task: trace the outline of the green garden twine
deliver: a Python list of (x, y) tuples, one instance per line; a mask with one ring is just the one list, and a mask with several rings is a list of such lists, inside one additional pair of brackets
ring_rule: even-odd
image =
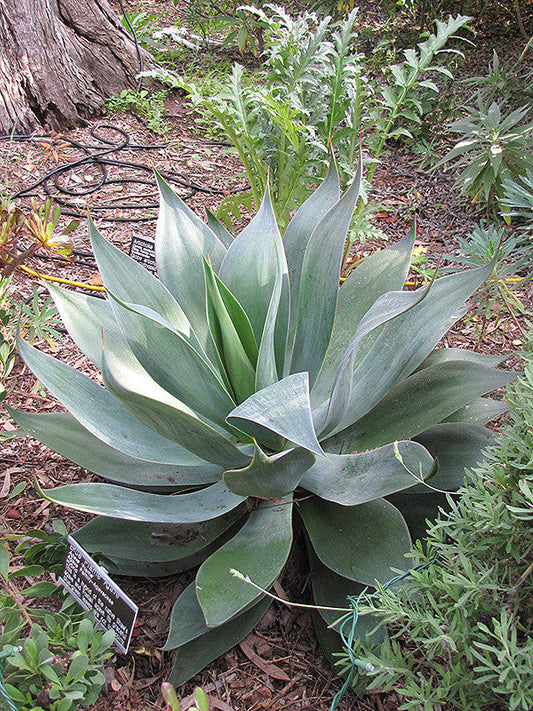
[[(366, 673), (371, 673), (375, 671), (375, 667), (368, 661), (357, 657), (353, 650), (353, 645), (359, 614), (359, 606), (362, 601), (369, 601), (369, 599), (376, 595), (378, 591), (367, 595), (367, 589), (364, 589), (358, 596), (348, 596), (347, 601), (353, 613), (345, 618), (339, 628), (339, 634), (350, 661), (351, 667), (341, 689), (337, 693), (334, 698), (330, 707), (329, 711), (335, 711), (351, 684), (358, 669), (362, 670)], [(385, 590), (408, 577), (412, 572), (416, 572), (424, 570), (432, 566), (439, 556), (435, 555), (430, 561), (410, 569), (404, 573), (394, 577), (383, 585), (381, 589)], [(346, 631), (349, 624), (351, 626), (347, 634)]]

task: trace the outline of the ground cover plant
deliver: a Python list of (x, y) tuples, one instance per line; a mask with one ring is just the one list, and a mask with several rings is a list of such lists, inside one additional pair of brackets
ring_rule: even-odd
[[(70, 412), (39, 415), (11, 411), (22, 429), (65, 456), (114, 483), (71, 484), (41, 492), (53, 502), (100, 515), (76, 533), (77, 540), (91, 552), (105, 556), (122, 575), (167, 575), (201, 563), (195, 578), (174, 604), (166, 649), (179, 648), (171, 681), (183, 682), (248, 633), (270, 604), (261, 592), (231, 575), (235, 569), (265, 589), (280, 576), (292, 547), (294, 527), (304, 527), (315, 602), (337, 608), (349, 592), (390, 578), (391, 568), (404, 568), (411, 539), (424, 531), (424, 519), (435, 511), (434, 487), (454, 489), (461, 480), (465, 463), (473, 465), (492, 436), (483, 425), (502, 409), (501, 403), (481, 397), (513, 379), (514, 374), (493, 367), (500, 361), (468, 351), (433, 348), (463, 312), (463, 304), (490, 274), (492, 264), (442, 277), (416, 291), (401, 291), (410, 263), (415, 233), (363, 261), (338, 288), (346, 235), (359, 194), (361, 171), (341, 198), (337, 169), (333, 160), (325, 181), (296, 213), (282, 240), (267, 191), (257, 215), (234, 240), (217, 220), (204, 225), (162, 179), (158, 179), (162, 202), (155, 243), (159, 280), (103, 238), (91, 222), (92, 247), (109, 297), (106, 301), (53, 287), (51, 293), (67, 328), (83, 352), (101, 369), (104, 386), (19, 339), (20, 353), (41, 381)], [(331, 611), (325, 610), (323, 624), (331, 621)]]
[(437, 709), (443, 705), (480, 711), (487, 709), (530, 709), (533, 704), (531, 666), (533, 661), (532, 584), (530, 556), (533, 543), (533, 503), (531, 461), (533, 450), (533, 438), (530, 424), (533, 416), (533, 335), (531, 330), (525, 343), (525, 373), (507, 392), (512, 421), (504, 425), (493, 446), (488, 448), (483, 465), (469, 474), (467, 483), (458, 491), (459, 497), (449, 497), (450, 513), (442, 514), (430, 528), (427, 539), (415, 549), (415, 562), (425, 568), (410, 575), (399, 588), (380, 591), (361, 605), (360, 613), (371, 613), (389, 625), (391, 637), (378, 654), (368, 656), (377, 667), (371, 688), (396, 688), (402, 697), (401, 709)]
[[(105, 681), (103, 670), (105, 661), (112, 656), (111, 647), (115, 633), (99, 631), (89, 614), (80, 613), (72, 597), (65, 598), (60, 611), (52, 611), (43, 606), (44, 599), (58, 596), (59, 590), (54, 582), (41, 578), (51, 572), (60, 573), (63, 562), (67, 529), (61, 521), (54, 521), (52, 534), (33, 529), (21, 536), (8, 536), (0, 541), (0, 574), (3, 590), (0, 596), (0, 706), (11, 711), (40, 711), (44, 708), (54, 711), (72, 711), (80, 706), (90, 705), (97, 700)], [(15, 554), (22, 555), (25, 565), (17, 566), (12, 564), (9, 546), (15, 544)], [(37, 581), (30, 585), (24, 585), (25, 581)]]

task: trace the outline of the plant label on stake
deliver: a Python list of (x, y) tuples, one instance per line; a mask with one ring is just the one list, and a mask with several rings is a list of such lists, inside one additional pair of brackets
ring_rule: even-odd
[(93, 611), (95, 620), (106, 630), (113, 630), (115, 634), (114, 644), (123, 654), (127, 653), (138, 610), (138, 606), (130, 599), (110, 577), (103, 567), (99, 566), (91, 557), (72, 537), (68, 535), (67, 542), (67, 552), (62, 574), (59, 580), (64, 587), (86, 611)]
[(129, 252), (129, 256), (153, 274), (157, 276), (157, 268), (155, 258), (155, 248), (154, 241), (149, 239), (144, 238), (137, 235), (133, 235), (130, 245)]

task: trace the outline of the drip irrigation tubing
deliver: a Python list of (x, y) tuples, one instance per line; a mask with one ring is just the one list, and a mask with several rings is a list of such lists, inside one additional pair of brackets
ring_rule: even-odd
[[(103, 123), (92, 127), (90, 133), (96, 144), (82, 143), (61, 134), (13, 134), (0, 136), (0, 141), (38, 142), (43, 140), (60, 141), (63, 147), (69, 146), (82, 152), (83, 156), (77, 160), (62, 163), (29, 185), (12, 194), (11, 199), (26, 197), (38, 197), (37, 188), (41, 188), (47, 196), (51, 197), (61, 206), (63, 215), (79, 218), (86, 217), (86, 207), (81, 208), (74, 199), (86, 198), (113, 185), (135, 184), (156, 189), (153, 166), (121, 159), (116, 156), (123, 151), (144, 151), (161, 150), (170, 147), (172, 143), (156, 144), (136, 144), (131, 142), (129, 134), (123, 129), (111, 124)], [(113, 222), (148, 222), (154, 220), (159, 204), (156, 200), (148, 203), (100, 204), (92, 204), (89, 210), (103, 220)], [(159, 171), (162, 177), (168, 182), (186, 190), (185, 195), (180, 196), (186, 201), (199, 193), (217, 195), (236, 194), (248, 188), (240, 188), (229, 190), (201, 184), (188, 178), (184, 173), (177, 171)], [(86, 180), (77, 178), (79, 187), (74, 187), (66, 185), (69, 174), (74, 174), (77, 169), (86, 169), (94, 166), (99, 173), (89, 185), (83, 184)], [(155, 215), (110, 216), (109, 211), (153, 211)], [(134, 172), (133, 176), (111, 177), (109, 168), (120, 168)], [(119, 136), (114, 140), (110, 139), (109, 132), (115, 132)], [(102, 135), (102, 131), (106, 131), (108, 135)]]

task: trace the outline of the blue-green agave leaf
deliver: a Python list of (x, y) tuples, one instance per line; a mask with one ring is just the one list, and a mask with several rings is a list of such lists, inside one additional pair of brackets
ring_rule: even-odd
[(228, 414), (228, 422), (261, 441), (261, 437), (257, 433), (257, 426), (271, 431), (298, 446), (303, 447), (320, 456), (325, 456), (315, 433), (310, 405), (308, 373), (295, 373), (255, 393)]
[[(415, 485), (418, 479), (426, 479), (432, 471), (434, 464), (433, 458), (424, 446), (416, 442), (402, 441), (366, 452), (342, 455), (328, 454), (329, 461), (318, 459), (301, 480), (301, 486), (316, 494), (322, 498), (346, 506), (353, 506), (380, 498)], [(403, 465), (396, 454), (396, 450), (403, 459)]]
[(252, 511), (248, 520), (236, 535), (214, 553), (201, 565), (196, 578), (196, 592), (208, 627), (217, 626), (229, 620), (259, 597), (261, 593), (257, 589), (232, 575), (231, 570), (235, 569), (252, 580), (257, 585), (264, 589), (268, 589), (279, 575), (285, 564), (292, 545), (292, 501), (288, 496), (276, 505), (271, 502), (262, 502), (257, 509)]
[(413, 493), (410, 489), (406, 491), (391, 495), (388, 499), (401, 513), (407, 524), (413, 541), (418, 539), (422, 540), (426, 537), (428, 528), (428, 521), (434, 521), (442, 510), (449, 510), (449, 504), (445, 494), (433, 492), (427, 493)]
[(435, 279), (427, 296), (417, 305), (385, 325), (370, 349), (356, 367), (353, 380), (354, 386), (351, 393), (350, 402), (342, 422), (338, 425), (337, 430), (343, 429), (363, 416), (383, 398), (395, 384), (414, 371), (427, 356), (452, 324), (460, 317), (462, 305), (487, 277), (491, 273), (492, 265), (462, 272)]
[(223, 468), (206, 462), (202, 465), (160, 464), (135, 458), (117, 450), (106, 444), (79, 424), (70, 413), (48, 413), (44, 414), (26, 413), (9, 409), (10, 414), (25, 433), (37, 439), (51, 449), (84, 468), (113, 482), (135, 487), (154, 488), (209, 484), (221, 479)]
[(349, 451), (360, 451), (377, 447), (392, 441), (412, 438), (456, 411), (463, 405), (482, 395), (505, 385), (516, 378), (516, 373), (494, 369), (468, 361), (446, 361), (416, 372), (390, 389), (388, 393), (369, 413), (334, 437), (326, 441), (326, 448), (334, 447), (340, 443)]
[(315, 463), (315, 457), (308, 449), (298, 448), (277, 455), (267, 456), (256, 443), (252, 462), (245, 469), (229, 470), (224, 473), (223, 479), (228, 489), (241, 496), (274, 499), (278, 499), (295, 490), (305, 473)]
[(90, 553), (97, 553), (111, 559), (121, 559), (157, 563), (170, 562), (188, 558), (206, 548), (215, 540), (221, 537), (244, 513), (241, 509), (236, 508), (223, 516), (206, 521), (190, 524), (172, 524), (148, 523), (98, 516), (83, 526), (74, 534), (74, 538)]
[(39, 493), (45, 498), (58, 504), (81, 511), (108, 517), (150, 523), (196, 523), (216, 518), (225, 514), (239, 506), (245, 499), (228, 491), (222, 481), (194, 492), (169, 495), (163, 495), (139, 491), (111, 484), (85, 483), (68, 485), (46, 490), (39, 489)]
[(255, 391), (255, 365), (257, 361), (257, 346), (251, 325), (243, 309), (231, 293), (214, 273), (208, 263), (204, 260), (204, 271), (207, 294), (207, 310), (210, 326), (210, 332), (220, 357), (220, 361), (226, 374), (236, 402), (241, 402)]
[(157, 224), (155, 245), (158, 276), (175, 298), (187, 316), (200, 342), (211, 358), (211, 353), (209, 349), (210, 338), (207, 325), (205, 288), (203, 278), (202, 256), (209, 260), (215, 270), (218, 270), (226, 252), (226, 248), (209, 226), (199, 219), (156, 171), (156, 177), (161, 197), (160, 210)]
[(206, 212), (208, 220), (208, 225), (214, 233), (219, 239), (227, 250), (232, 243), (234, 238), (223, 223), (206, 207)]
[(418, 370), (438, 364), (447, 361), (460, 361), (460, 360), (472, 362), (489, 367), (496, 367), (506, 360), (510, 356), (507, 354), (494, 356), (460, 348), (440, 348), (432, 351), (423, 361), (417, 369)]
[(83, 293), (65, 289), (55, 285), (49, 285), (49, 290), (64, 324), (70, 335), (81, 350), (89, 359), (93, 363), (100, 369), (102, 364), (102, 332), (110, 334), (118, 331), (119, 328), (112, 309), (108, 300), (88, 295)]
[(207, 461), (224, 467), (247, 466), (250, 460), (248, 456), (242, 452), (225, 436), (197, 417), (193, 411), (162, 388), (141, 369), (133, 356), (129, 357), (127, 350), (111, 348), (104, 340), (104, 357), (102, 371), (105, 386), (124, 406), (132, 415), (145, 425), (165, 438), (175, 442)]
[(345, 240), (359, 194), (362, 177), (361, 162), (357, 175), (350, 187), (344, 195), (323, 217), (310, 237), (303, 259), (298, 297), (296, 330), (290, 368), (291, 373), (305, 371), (309, 372), (310, 383), (312, 387), (320, 370), (331, 339), (336, 310), (341, 266)]
[[(321, 563), (311, 550), (311, 582), (313, 593), (313, 598), (315, 605), (319, 606), (317, 611), (325, 622), (338, 632), (340, 627), (339, 618), (343, 617), (342, 613), (323, 608), (331, 607), (348, 608), (347, 601), (348, 597), (357, 597), (368, 590), (368, 586), (362, 584), (339, 575)], [(356, 630), (356, 638), (368, 644), (379, 644), (384, 640), (386, 633), (383, 625), (374, 632), (380, 620), (377, 615), (358, 614)]]
[[(344, 415), (349, 404), (353, 378), (354, 365), (363, 340), (373, 331), (401, 315), (417, 305), (429, 294), (430, 286), (425, 289), (415, 292), (389, 292), (378, 298), (361, 320), (353, 338), (341, 362), (333, 385), (328, 403), (318, 413), (314, 413), (315, 423), (322, 439), (324, 438), (338, 426)], [(323, 425), (317, 425), (323, 420)]]
[[(455, 490), (463, 484), (465, 477), (465, 469), (471, 470), (483, 460), (483, 451), (495, 442), (493, 432), (479, 425), (462, 423), (441, 423), (433, 426), (416, 436), (416, 441), (423, 445), (438, 461), (435, 475), (427, 481), (430, 486), (438, 489)], [(419, 484), (411, 491), (420, 492), (429, 491), (428, 487), (423, 484)]]
[(171, 561), (157, 562), (143, 561), (130, 558), (120, 558), (116, 556), (112, 558), (105, 558), (104, 565), (107, 563), (108, 572), (118, 575), (131, 577), (154, 578), (161, 578), (178, 575), (182, 573), (190, 570), (200, 565), (216, 546), (217, 540), (205, 549), (191, 555), (185, 558), (179, 558)]
[(287, 354), (290, 361), (294, 341), (297, 319), (298, 296), (304, 257), (310, 237), (325, 214), (340, 200), (340, 181), (333, 154), (326, 176), (320, 185), (297, 211), (287, 227), (283, 237), (283, 241), (287, 260), (290, 288), (290, 314), (287, 338)]
[(25, 361), (40, 381), (71, 413), (80, 424), (96, 437), (111, 447), (136, 458), (160, 464), (202, 465), (206, 462), (176, 443), (166, 439), (146, 427), (130, 414), (116, 397), (82, 373), (31, 346), (19, 338), (18, 349)]
[(173, 606), (170, 619), (170, 627), (166, 642), (162, 649), (166, 651), (171, 650), (186, 644), (191, 641), (205, 634), (209, 629), (206, 624), (205, 619), (196, 594), (196, 583), (194, 581), (186, 587), (176, 600)]
[(313, 497), (300, 501), (298, 510), (304, 522), (314, 551), (323, 564), (342, 576), (366, 585), (375, 585), (375, 580), (383, 584), (394, 576), (391, 568), (405, 570), (409, 568), (409, 562), (405, 555), (411, 548), (411, 540), (407, 526), (400, 512), (384, 498), (351, 507), (343, 506)]
[(489, 398), (480, 397), (473, 400), (447, 417), (443, 419), (443, 422), (463, 422), (482, 426), (495, 419), (506, 412), (509, 408), (508, 404), (506, 400), (496, 400)]
[(114, 294), (110, 294), (117, 319), (121, 325), (129, 346), (141, 365), (162, 388), (184, 403), (200, 416), (220, 426), (225, 427), (225, 417), (235, 404), (220, 375), (209, 361), (179, 334), (165, 326), (137, 305), (119, 301)]
[(286, 334), (286, 325), (279, 321), (284, 284), (286, 291), (288, 287), (287, 276), (287, 267), (284, 254), (280, 253), (276, 244), (277, 265), (273, 291), (266, 316), (259, 349), (255, 382), (255, 390), (260, 390), (274, 383), (279, 380), (279, 373), (278, 368), (284, 358), (285, 339), (276, 341), (278, 330), (284, 325)]
[(414, 228), (402, 239), (396, 243), (367, 257), (352, 271), (340, 288), (334, 325), (330, 343), (320, 373), (311, 393), (313, 405), (318, 405), (328, 400), (340, 364), (364, 315), (380, 297), (388, 292), (401, 290), (405, 282), (411, 261), (411, 255), (415, 238)]
[(258, 213), (239, 235), (234, 240), (228, 250), (220, 268), (219, 277), (237, 299), (244, 309), (250, 320), (257, 342), (261, 341), (265, 322), (275, 286), (280, 260), (284, 263), (283, 271), (288, 272), (280, 233), (267, 189)]
[(224, 306), (233, 324), (245, 351), (247, 357), (255, 368), (258, 356), (258, 347), (250, 321), (242, 306), (214, 271), (208, 263), (204, 261), (204, 266), (208, 271), (209, 278), (213, 280)]
[(93, 222), (89, 218), (89, 232), (92, 247), (103, 283), (107, 290), (112, 291), (121, 301), (138, 303), (151, 309), (169, 322), (178, 331), (188, 339), (191, 335), (191, 325), (182, 309), (162, 282), (138, 263), (108, 241), (99, 232)]

